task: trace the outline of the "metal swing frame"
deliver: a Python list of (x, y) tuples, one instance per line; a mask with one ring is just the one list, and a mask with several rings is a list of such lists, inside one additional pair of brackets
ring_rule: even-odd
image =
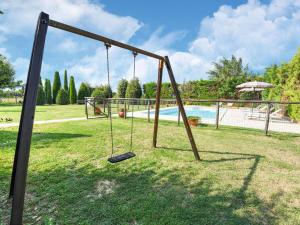
[(28, 74), (19, 128), (14, 159), (9, 196), (12, 200), (10, 224), (22, 224), (26, 183), (30, 150), (36, 103), (37, 93), (39, 82), (43, 55), (47, 31), (49, 26), (72, 33), (87, 37), (95, 40), (135, 52), (159, 60), (156, 98), (155, 115), (153, 137), (153, 147), (157, 147), (157, 138), (161, 91), (162, 78), (164, 65), (165, 63), (177, 102), (194, 155), (196, 160), (200, 160), (200, 158), (191, 129), (188, 123), (184, 108), (168, 56), (164, 57), (148, 51), (93, 33), (74, 27), (49, 19), (49, 15), (43, 12), (41, 12), (38, 19), (36, 28)]

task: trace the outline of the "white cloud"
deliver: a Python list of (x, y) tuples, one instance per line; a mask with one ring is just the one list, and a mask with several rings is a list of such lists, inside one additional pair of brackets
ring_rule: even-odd
[[(4, 42), (9, 40), (10, 35), (24, 40), (24, 36), (31, 38), (34, 31), (39, 12), (43, 11), (49, 14), (50, 18), (61, 22), (81, 28), (126, 42), (144, 25), (136, 19), (129, 16), (120, 16), (107, 12), (103, 5), (89, 0), (43, 0), (45, 1), (31, 0), (26, 1), (20, 0), (9, 0), (7, 1), (0, 1), (0, 8), (5, 14), (1, 15), (0, 26), (0, 51), (9, 56), (10, 54), (4, 46)], [(91, 81), (90, 77), (95, 76), (93, 83), (97, 83), (99, 79), (96, 79), (99, 74), (103, 74), (103, 69), (99, 66), (103, 64), (102, 58), (97, 58), (102, 52), (91, 48), (89, 52), (94, 52), (94, 55), (88, 56), (79, 56), (83, 58), (78, 60), (78, 54), (73, 56), (75, 58), (67, 61), (72, 61), (71, 72), (81, 75), (88, 81)], [(50, 33), (55, 34), (47, 36), (47, 45), (55, 46), (54, 50), (69, 53), (77, 53), (85, 49), (82, 44), (81, 40), (77, 41), (69, 38), (68, 34), (49, 28)], [(19, 56), (15, 56), (16, 58), (12, 60), (16, 70), (16, 75), (18, 79), (26, 80), (29, 60), (24, 57)], [(53, 74), (54, 70), (61, 70), (56, 66), (52, 71), (48, 70), (51, 66), (44, 62), (43, 67), (42, 74)]]
[(212, 61), (224, 56), (228, 57), (233, 54), (243, 58), (245, 62), (249, 63), (251, 68), (260, 70), (272, 63), (277, 63), (283, 60), (287, 60), (296, 52), (297, 48), (300, 44), (300, 39), (298, 38), (300, 34), (300, 1), (288, 1), (274, 0), (268, 5), (262, 4), (258, 1), (254, 0), (250, 0), (248, 3), (241, 5), (236, 8), (228, 6), (222, 6), (218, 11), (214, 13), (212, 17), (206, 17), (201, 23), (198, 37), (192, 42), (189, 51), (201, 58)]
[(128, 16), (118, 16), (104, 10), (104, 6), (87, 0), (47, 0), (43, 1), (31, 0), (26, 1), (20, 0), (16, 0), (12, 1), (1, 1), (0, 6), (4, 13), (1, 17), (2, 23), (0, 27), (1, 32), (9, 34), (27, 35), (28, 30), (33, 30), (38, 16), (41, 11), (43, 11), (49, 14), (51, 19), (57, 20), (65, 23), (79, 27), (82, 27), (94, 32), (99, 32), (105, 35), (108, 35), (124, 41), (128, 41), (142, 25), (140, 22), (133, 18)]
[[(212, 67), (211, 62), (224, 57), (229, 57), (233, 54), (243, 58), (244, 62), (249, 63), (250, 68), (254, 70), (260, 70), (273, 63), (278, 63), (284, 60), (289, 60), (295, 52), (300, 43), (300, 0), (274, 0), (267, 4), (263, 4), (256, 0), (249, 0), (248, 2), (237, 7), (223, 5), (211, 16), (205, 18), (201, 21), (198, 34), (190, 44), (186, 51), (178, 51), (173, 47), (177, 41), (181, 41), (185, 35), (185, 31), (175, 31), (163, 35), (163, 29), (159, 28), (143, 43), (139, 47), (149, 50), (161, 55), (169, 55), (176, 78), (179, 83), (185, 80), (207, 78), (206, 72)], [(23, 35), (28, 29), (32, 29), (39, 11), (44, 10), (50, 14), (51, 18), (109, 36), (115, 39), (128, 42), (131, 38), (142, 25), (136, 18), (119, 16), (106, 12), (104, 6), (85, 0), (76, 0), (28, 1), (24, 3), (20, 0), (16, 0), (9, 3), (1, 1), (0, 6), (4, 11), (8, 10), (4, 18), (5, 23), (0, 24), (0, 33)], [(90, 50), (89, 54), (77, 59), (78, 55), (68, 64), (68, 71), (81, 81), (87, 81), (95, 85), (107, 82), (106, 61), (105, 47), (101, 46)], [(113, 46), (110, 50), (111, 65), (110, 63), (112, 86), (116, 87), (117, 81), (123, 77), (132, 78), (132, 53)], [(157, 77), (157, 60), (138, 55), (136, 64), (137, 74), (143, 82), (155, 81)], [(82, 50), (81, 46), (72, 39), (61, 36), (63, 40), (59, 47), (64, 51)], [(168, 75), (164, 71), (164, 81), (168, 80)], [(25, 19), (19, 22), (19, 18)]]
[[(300, 1), (286, 0), (288, 1), (274, 0), (269, 4), (262, 4), (258, 1), (254, 0), (250, 1), (235, 8), (226, 5), (222, 6), (210, 17), (204, 18), (201, 22), (198, 35), (190, 44), (189, 50), (180, 52), (170, 49), (164, 49), (165, 45), (155, 49), (165, 50), (169, 56), (177, 81), (207, 78), (207, 72), (212, 66), (211, 62), (218, 60), (223, 57), (229, 57), (233, 54), (243, 58), (244, 62), (249, 64), (251, 70), (262, 70), (267, 66), (273, 63), (279, 63), (285, 60), (289, 60), (297, 50), (300, 45)], [(137, 62), (137, 69), (142, 71), (142, 81), (156, 80), (157, 65), (151, 63), (149, 59), (142, 59)], [(149, 41), (152, 47), (169, 38), (159, 37), (160, 33), (156, 32), (155, 38), (150, 38), (145, 44), (146, 47)], [(176, 39), (176, 35), (169, 35), (169, 37), (174, 37), (173, 44)], [(167, 80), (167, 73), (163, 76)]]

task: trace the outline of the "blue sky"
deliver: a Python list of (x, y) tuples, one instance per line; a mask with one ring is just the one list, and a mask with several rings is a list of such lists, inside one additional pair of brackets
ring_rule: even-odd
[[(0, 53), (8, 57), (16, 69), (16, 75), (18, 79), (26, 79), (35, 26), (39, 11), (50, 13), (50, 18), (144, 48), (162, 55), (169, 55), (177, 81), (208, 78), (206, 72), (212, 67), (211, 62), (218, 60), (223, 57), (229, 57), (233, 54), (244, 59), (252, 71), (262, 71), (266, 66), (288, 60), (295, 54), (300, 44), (300, 0), (257, 0), (199, 1), (195, 0), (175, 1), (169, 0), (161, 1), (155, 0), (151, 1), (83, 0), (46, 0), (42, 1), (32, 0), (9, 0), (0, 2), (0, 9), (5, 12), (0, 17)], [(65, 68), (70, 74), (74, 75), (78, 85), (82, 81), (87, 81), (93, 85), (106, 84), (105, 50), (102, 43), (59, 31), (49, 27), (44, 57), (42, 72), (42, 77), (52, 79), (55, 69), (62, 73)], [(110, 52), (112, 84), (114, 88), (120, 78), (132, 78), (132, 60), (131, 53), (117, 48), (112, 48)], [(137, 75), (142, 82), (155, 81), (158, 61), (139, 55), (137, 59)], [(166, 75), (163, 80), (168, 81)]]

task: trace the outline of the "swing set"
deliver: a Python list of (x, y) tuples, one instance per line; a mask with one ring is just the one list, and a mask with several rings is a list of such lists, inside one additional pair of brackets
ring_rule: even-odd
[[(90, 32), (49, 19), (49, 15), (41, 11), (38, 19), (34, 39), (28, 73), (24, 98), (18, 134), (12, 172), (9, 196), (12, 201), (10, 225), (22, 224), (26, 183), (31, 142), (38, 87), (39, 83), (45, 42), (47, 31), (49, 26), (72, 33), (102, 42), (107, 45), (119, 47), (133, 52), (135, 58), (137, 53), (159, 60), (158, 68), (157, 87), (153, 136), (153, 147), (157, 148), (157, 138), (159, 114), (163, 68), (166, 65), (170, 80), (189, 140), (196, 160), (200, 160), (200, 158), (191, 129), (188, 123), (187, 118), (177, 85), (174, 76), (173, 71), (168, 56), (164, 57), (148, 51)], [(117, 156), (113, 156), (114, 149), (111, 112), (109, 112), (111, 132), (112, 148), (112, 152), (111, 156), (108, 160), (113, 163), (136, 156), (132, 151), (133, 113), (131, 120), (131, 143), (130, 151), (124, 154)], [(109, 63), (108, 66), (108, 82), (110, 82), (109, 77)], [(132, 114), (134, 105), (132, 103)], [(111, 105), (108, 110), (111, 111)]]

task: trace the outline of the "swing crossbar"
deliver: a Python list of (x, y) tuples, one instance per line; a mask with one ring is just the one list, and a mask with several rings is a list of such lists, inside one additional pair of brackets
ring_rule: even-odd
[(133, 152), (127, 152), (122, 154), (114, 156), (113, 156), (109, 158), (108, 159), (109, 162), (112, 163), (116, 163), (132, 158), (136, 156)]
[(132, 51), (132, 52), (141, 54), (154, 58), (161, 60), (164, 60), (164, 57), (148, 51), (120, 42), (103, 36), (75, 27), (66, 24), (53, 20), (49, 19), (49, 26), (66, 31), (72, 33), (82, 36), (83, 36), (99, 41), (103, 42), (112, 46), (116, 46), (125, 49)]

